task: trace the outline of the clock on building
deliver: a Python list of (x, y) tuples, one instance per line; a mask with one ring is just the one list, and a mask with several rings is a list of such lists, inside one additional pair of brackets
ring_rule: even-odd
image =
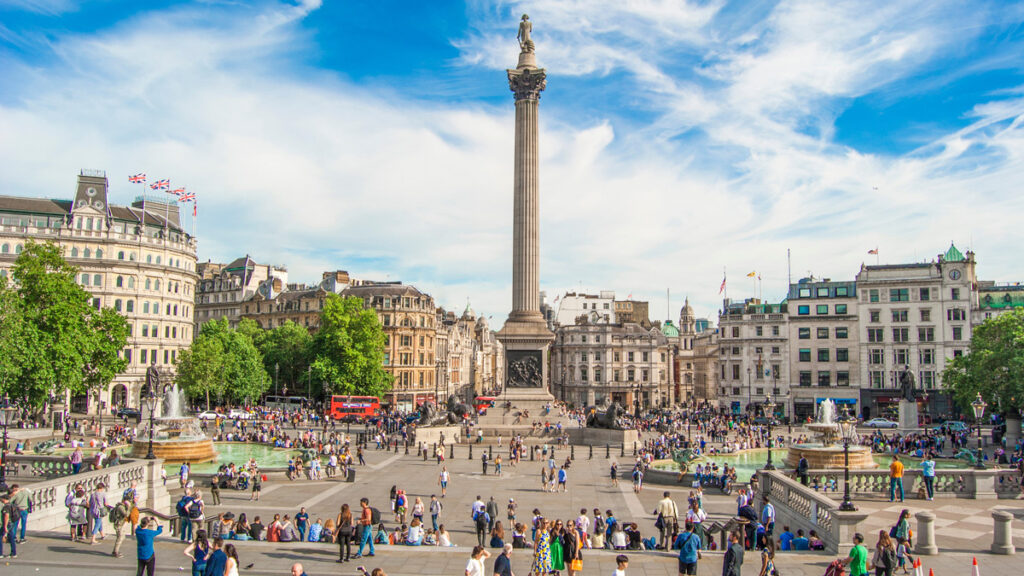
[(961, 271), (958, 269), (954, 269), (949, 271), (948, 275), (950, 279), (955, 280), (959, 280), (961, 276)]

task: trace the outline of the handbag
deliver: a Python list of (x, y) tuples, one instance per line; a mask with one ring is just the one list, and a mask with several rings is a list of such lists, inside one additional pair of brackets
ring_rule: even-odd
[(573, 559), (570, 563), (570, 569), (574, 571), (582, 571), (583, 566), (582, 565), (582, 560), (578, 559)]

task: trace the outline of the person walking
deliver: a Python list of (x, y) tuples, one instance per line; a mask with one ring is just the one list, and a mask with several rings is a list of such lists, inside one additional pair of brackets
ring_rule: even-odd
[(728, 548), (724, 556), (722, 574), (722, 576), (741, 576), (741, 568), (743, 563), (744, 553), (744, 548), (741, 542), (741, 537), (740, 533), (735, 531), (730, 534)]
[(510, 543), (503, 546), (503, 551), (496, 559), (494, 565), (494, 576), (515, 576), (511, 566), (511, 556), (513, 547)]
[(488, 515), (488, 531), (492, 531), (497, 520), (498, 511), (498, 506), (493, 496), (491, 496), (488, 501), (485, 509)]
[(885, 530), (880, 530), (879, 535), (874, 554), (870, 563), (875, 571), (875, 576), (893, 576), (896, 565), (896, 550), (891, 538)]
[(489, 552), (482, 546), (475, 546), (471, 552), (471, 556), (465, 568), (465, 576), (486, 576), (486, 569), (484, 563), (485, 559), (490, 556)]
[(903, 482), (904, 464), (899, 460), (899, 455), (895, 454), (892, 457), (892, 461), (889, 467), (889, 475), (890, 485), (889, 492), (890, 502), (894, 502), (898, 490), (899, 502), (903, 502), (905, 497)]
[[(13, 559), (17, 559), (17, 540), (14, 528), (16, 525), (13, 519), (15, 515), (15, 511), (12, 505), (8, 494), (0, 494), (0, 558), (8, 557)], [(10, 547), (10, 556), (4, 556), (3, 551), (3, 544), (4, 540), (8, 540)]]
[(534, 539), (534, 557), (530, 572), (530, 576), (546, 576), (551, 570), (550, 539), (550, 535), (547, 521), (542, 517), (537, 519), (537, 528)]
[(804, 486), (808, 486), (809, 482), (809, 478), (808, 474), (809, 468), (809, 464), (806, 458), (802, 455), (798, 462), (797, 469), (797, 473), (800, 481)]
[(223, 576), (239, 576), (238, 568), (239, 566), (239, 561), (236, 549), (233, 544), (228, 543), (224, 547), (224, 553), (226, 557), (225, 567), (224, 569)]
[(350, 561), (351, 555), (351, 546), (352, 536), (356, 529), (356, 525), (353, 522), (353, 516), (349, 506), (346, 502), (341, 508), (336, 522), (337, 526), (337, 541), (339, 545), (339, 558), (336, 562), (341, 563)]
[(223, 540), (220, 538), (215, 538), (212, 543), (210, 549), (207, 559), (206, 565), (204, 569), (203, 576), (224, 576), (227, 562), (227, 556), (223, 549)]
[(119, 551), (126, 537), (125, 527), (130, 527), (129, 520), (133, 503), (125, 498), (112, 508), (109, 514), (109, 522), (115, 533), (115, 541), (111, 556), (119, 558), (124, 555)]
[(432, 527), (435, 532), (438, 530), (439, 523), (438, 525), (439, 516), (443, 508), (443, 506), (434, 494), (432, 494), (429, 506), (429, 510), (432, 522)]
[[(155, 572), (155, 551), (153, 545), (155, 537), (163, 532), (163, 527), (158, 524), (156, 519), (152, 517), (146, 517), (140, 521), (140, 526), (136, 529), (137, 549), (137, 571), (136, 576), (142, 576), (144, 572), (149, 576), (154, 576)], [(151, 527), (155, 525), (155, 529)]]
[(200, 530), (196, 533), (194, 541), (185, 548), (183, 553), (192, 560), (192, 576), (204, 576), (207, 558), (210, 553), (210, 546), (205, 530)]
[(441, 496), (443, 499), (446, 495), (447, 488), (450, 476), (447, 470), (446, 466), (443, 466), (439, 476), (438, 482), (441, 487)]
[(372, 511), (370, 507), (368, 498), (360, 498), (361, 513), (359, 520), (359, 529), (361, 530), (360, 539), (360, 543), (355, 558), (361, 558), (363, 550), (365, 545), (369, 544), (369, 551), (368, 556), (371, 557), (375, 556), (373, 537), (373, 522)]
[(929, 451), (921, 462), (922, 476), (925, 485), (927, 496), (927, 500), (932, 501), (934, 497), (934, 487), (936, 463), (931, 452)]
[(863, 535), (859, 533), (855, 533), (853, 537), (853, 546), (850, 551), (848, 556), (841, 561), (843, 565), (849, 567), (850, 576), (865, 576), (867, 573), (867, 559), (868, 555), (867, 550), (863, 545), (864, 540)]
[(659, 546), (661, 549), (668, 550), (671, 544), (671, 538), (676, 529), (679, 516), (677, 507), (674, 501), (671, 499), (669, 490), (663, 493), (663, 499), (659, 501), (655, 513), (657, 517), (655, 524), (660, 532), (660, 542)]
[(474, 520), (478, 541), (478, 545), (482, 547), (485, 546), (486, 538), (489, 529), (488, 528), (491, 523), (489, 514), (483, 509), (482, 511), (476, 512)]
[(775, 548), (773, 540), (769, 539), (766, 539), (764, 548), (761, 551), (761, 564), (758, 576), (774, 576), (775, 574), (774, 560), (775, 554)]
[(98, 534), (101, 541), (105, 537), (103, 530), (103, 519), (109, 514), (109, 508), (106, 499), (106, 495), (105, 484), (101, 482), (97, 485), (95, 490), (89, 500), (89, 514), (91, 522), (90, 537), (90, 545), (97, 544), (96, 538)]
[(179, 518), (180, 542), (190, 542), (192, 539), (192, 524), (189, 518), (189, 507), (192, 501), (190, 490), (186, 488), (183, 495), (179, 500), (176, 506), (176, 511)]
[(16, 484), (12, 484), (10, 491), (10, 495), (11, 503), (17, 515), (16, 519), (20, 527), (20, 535), (18, 539), (18, 543), (24, 543), (26, 539), (27, 520), (31, 503), (30, 500), (31, 494), (29, 490)]

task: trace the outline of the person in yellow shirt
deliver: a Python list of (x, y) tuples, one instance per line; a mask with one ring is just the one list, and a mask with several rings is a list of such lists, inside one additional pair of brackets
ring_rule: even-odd
[(899, 501), (903, 503), (905, 494), (902, 480), (904, 471), (904, 465), (899, 459), (899, 455), (893, 455), (889, 470), (890, 487), (889, 492), (891, 502), (895, 501), (896, 491), (898, 486)]

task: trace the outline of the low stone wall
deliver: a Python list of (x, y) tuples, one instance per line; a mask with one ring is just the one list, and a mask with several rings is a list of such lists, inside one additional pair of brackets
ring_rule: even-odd
[(762, 495), (767, 495), (776, 509), (776, 526), (788, 525), (794, 530), (802, 528), (806, 534), (813, 529), (824, 542), (827, 554), (837, 554), (840, 546), (849, 543), (859, 524), (869, 515), (865, 512), (844, 512), (839, 510), (839, 503), (791, 479), (784, 472), (760, 470), (758, 474), (759, 493), (755, 499), (756, 506), (761, 507)]
[(160, 478), (160, 470), (163, 464), (163, 460), (136, 460), (115, 466), (27, 485), (30, 491), (33, 510), (28, 517), (28, 530), (59, 530), (67, 527), (67, 509), (64, 504), (65, 498), (73, 490), (75, 485), (82, 484), (88, 493), (92, 492), (98, 484), (103, 483), (107, 488), (108, 502), (114, 504), (120, 497), (123, 491), (130, 486), (132, 481), (136, 481), (139, 498), (139, 506), (165, 512), (170, 512), (170, 498)]
[(457, 443), (461, 440), (463, 431), (462, 427), (457, 425), (451, 426), (444, 426), (416, 427), (414, 435), (414, 442), (417, 444), (423, 444), (430, 446), (440, 443), (440, 438), (443, 433), (446, 444)]
[(591, 445), (597, 447), (606, 445), (617, 446), (626, 446), (627, 450), (631, 453), (633, 444), (639, 445), (639, 433), (635, 430), (615, 430), (599, 428), (571, 428), (567, 430), (569, 437), (570, 443), (578, 445)]
[[(1016, 470), (1004, 469), (941, 469), (937, 470), (933, 486), (935, 498), (955, 498), (978, 499), (1014, 498), (1021, 494), (1020, 482), (1021, 476)], [(888, 470), (856, 470), (850, 469), (850, 493), (855, 496), (876, 495), (887, 498), (889, 491), (889, 481)], [(902, 480), (906, 499), (916, 499), (924, 488), (924, 482), (920, 470), (905, 470)], [(843, 492), (844, 472), (840, 470), (810, 470), (808, 475), (821, 477), (832, 476), (838, 480), (838, 494)]]
[[(28, 481), (32, 482), (72, 475), (73, 469), (68, 456), (38, 455), (18, 455), (10, 454), (7, 475), (9, 480), (13, 478), (19, 481)], [(92, 458), (85, 458), (82, 463), (81, 472), (91, 471), (95, 465)]]

